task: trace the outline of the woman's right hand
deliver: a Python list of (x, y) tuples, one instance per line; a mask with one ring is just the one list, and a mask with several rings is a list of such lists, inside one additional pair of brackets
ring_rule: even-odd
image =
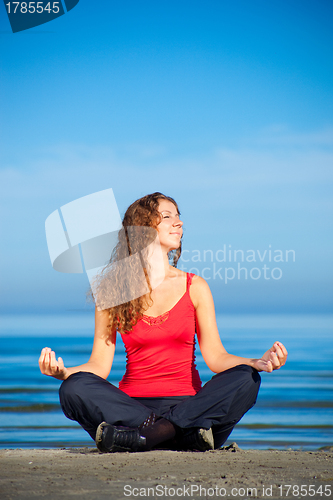
[(48, 376), (51, 376), (57, 379), (61, 380), (65, 380), (68, 376), (68, 371), (63, 362), (62, 358), (60, 356), (57, 361), (54, 351), (47, 347), (42, 349), (40, 358), (39, 359), (39, 366), (42, 373)]

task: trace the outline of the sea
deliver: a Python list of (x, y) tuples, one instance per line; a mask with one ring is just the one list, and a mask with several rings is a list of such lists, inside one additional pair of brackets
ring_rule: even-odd
[[(269, 449), (315, 450), (333, 446), (333, 315), (230, 315), (216, 314), (221, 339), (227, 351), (233, 354), (254, 358), (259, 357), (276, 341), (283, 342), (289, 353), (286, 365), (272, 373), (261, 373), (262, 381), (257, 403), (235, 427), (226, 444), (236, 442), (241, 449)], [(88, 360), (92, 347), (94, 331), (94, 311), (69, 311), (63, 314), (0, 315), (0, 448), (54, 448), (95, 446), (90, 437), (78, 424), (66, 418), (61, 411), (58, 395), (59, 381), (41, 374), (38, 364), (41, 348), (50, 347), (63, 358), (66, 366), (80, 365)], [(108, 380), (117, 386), (125, 370), (125, 350), (120, 336), (117, 343), (113, 366)], [(214, 375), (205, 364), (197, 346), (196, 364), (204, 384)]]

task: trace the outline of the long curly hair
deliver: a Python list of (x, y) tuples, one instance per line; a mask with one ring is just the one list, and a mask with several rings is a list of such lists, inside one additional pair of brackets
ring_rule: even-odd
[[(158, 210), (159, 200), (167, 200), (173, 203), (179, 213), (178, 205), (174, 199), (159, 192), (155, 192), (138, 199), (128, 207), (123, 218), (122, 227), (118, 233), (118, 241), (112, 252), (109, 262), (95, 278), (88, 293), (89, 296), (94, 298), (96, 306), (100, 309), (109, 309), (108, 339), (116, 331), (122, 334), (130, 332), (138, 321), (142, 318), (143, 314), (153, 303), (151, 296), (152, 289), (149, 278), (149, 263), (145, 255), (145, 250), (155, 239), (157, 235), (157, 227), (162, 219)], [(181, 254), (181, 242), (179, 248), (168, 253), (170, 264), (176, 267)]]

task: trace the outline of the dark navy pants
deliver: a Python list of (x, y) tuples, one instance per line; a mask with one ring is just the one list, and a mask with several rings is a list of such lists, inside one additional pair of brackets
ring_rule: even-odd
[(62, 410), (69, 419), (77, 421), (90, 435), (94, 440), (98, 425), (104, 421), (114, 425), (121, 425), (131, 427), (138, 427), (152, 412), (167, 419), (181, 429), (202, 428), (212, 428), (214, 436), (215, 448), (221, 447), (228, 437), (235, 425), (250, 408), (255, 404), (260, 385), (260, 376), (257, 371), (246, 365), (239, 365), (213, 376), (196, 395), (190, 396), (139, 398), (131, 397), (104, 379), (94, 374), (87, 372), (80, 372), (70, 375), (62, 384), (59, 391)]

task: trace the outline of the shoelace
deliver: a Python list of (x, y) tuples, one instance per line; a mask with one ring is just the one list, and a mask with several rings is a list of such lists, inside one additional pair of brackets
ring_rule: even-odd
[(132, 445), (137, 441), (139, 437), (139, 433), (138, 429), (122, 429), (114, 428), (113, 439), (114, 445), (126, 448), (131, 448)]

